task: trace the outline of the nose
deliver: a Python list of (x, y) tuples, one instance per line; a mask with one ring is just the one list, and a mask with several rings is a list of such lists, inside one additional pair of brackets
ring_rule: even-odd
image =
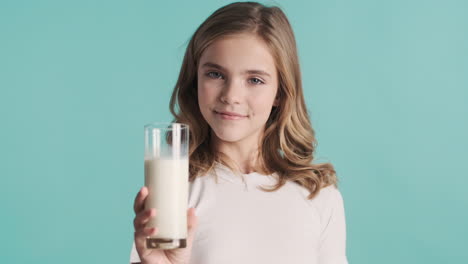
[(242, 94), (242, 90), (241, 83), (235, 81), (235, 80), (231, 79), (231, 80), (226, 81), (222, 89), (222, 91), (220, 95), (220, 99), (222, 103), (229, 104), (239, 104), (241, 100)]

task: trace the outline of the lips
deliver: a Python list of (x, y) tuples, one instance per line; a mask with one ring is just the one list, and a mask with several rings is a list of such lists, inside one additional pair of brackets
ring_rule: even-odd
[(235, 112), (223, 111), (218, 111), (214, 110), (215, 113), (219, 116), (224, 119), (231, 120), (237, 120), (242, 119), (246, 117), (247, 117), (247, 115), (243, 115)]

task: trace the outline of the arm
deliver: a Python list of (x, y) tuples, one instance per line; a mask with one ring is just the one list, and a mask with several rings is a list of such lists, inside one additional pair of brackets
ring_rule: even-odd
[(332, 187), (329, 194), (324, 210), (321, 217), (321, 230), (319, 252), (319, 264), (348, 264), (346, 253), (346, 226), (344, 205), (343, 198), (338, 188)]

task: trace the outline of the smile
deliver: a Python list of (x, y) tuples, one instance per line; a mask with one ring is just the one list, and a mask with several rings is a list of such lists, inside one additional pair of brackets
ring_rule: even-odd
[(240, 114), (229, 112), (220, 112), (214, 111), (215, 114), (225, 120), (239, 120), (244, 119), (248, 116), (246, 116)]

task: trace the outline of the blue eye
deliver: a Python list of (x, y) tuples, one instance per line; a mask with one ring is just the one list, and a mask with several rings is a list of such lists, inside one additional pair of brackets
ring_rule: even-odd
[(211, 78), (215, 79), (219, 79), (223, 77), (222, 76), (219, 72), (208, 72), (206, 75)]
[(264, 84), (264, 83), (261, 79), (257, 78), (253, 77), (255, 78), (251, 78), (249, 81), (254, 84)]

